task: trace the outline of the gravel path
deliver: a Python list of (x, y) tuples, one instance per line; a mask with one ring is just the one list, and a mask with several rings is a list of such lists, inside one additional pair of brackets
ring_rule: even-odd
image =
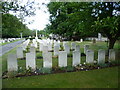
[(0, 56), (4, 55), (6, 53), (15, 47), (23, 42), (25, 40), (21, 40), (19, 41), (18, 41), (11, 43), (1, 46), (0, 47)]

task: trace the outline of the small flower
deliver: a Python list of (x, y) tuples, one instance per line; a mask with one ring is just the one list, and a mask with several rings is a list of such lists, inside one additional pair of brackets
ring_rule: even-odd
[(22, 69), (22, 67), (19, 68)]
[(83, 69), (82, 67), (81, 69)]
[(87, 69), (86, 71), (88, 71)]
[(84, 64), (86, 64), (85, 61)]

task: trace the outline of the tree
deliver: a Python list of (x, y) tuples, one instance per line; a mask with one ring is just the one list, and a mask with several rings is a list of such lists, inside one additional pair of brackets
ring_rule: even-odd
[(3, 14), (2, 17), (2, 36), (3, 38), (14, 37), (20, 37), (20, 33), (23, 33), (23, 37), (24, 36), (26, 32), (26, 36), (27, 34), (29, 31), (29, 30), (26, 26), (26, 25), (21, 22), (17, 17), (10, 14)]
[(116, 41), (120, 36), (120, 26), (119, 28), (120, 24), (120, 13), (119, 15), (120, 11), (120, 2), (102, 2), (98, 3), (95, 3), (94, 8), (95, 6), (94, 10), (95, 12), (93, 13), (95, 17), (99, 18), (95, 21), (95, 25), (93, 25), (95, 29), (95, 31), (100, 32), (104, 35), (106, 35), (108, 37), (109, 41), (109, 49), (112, 49), (113, 48)]
[(104, 18), (100, 20), (99, 17), (97, 21), (95, 21), (95, 25), (92, 26), (95, 27), (97, 31), (98, 31), (104, 34), (108, 37), (109, 41), (109, 49), (112, 49), (114, 47), (114, 43), (115, 43), (118, 38), (119, 40), (120, 34), (120, 26), (119, 28), (120, 24), (120, 16), (113, 16), (115, 17), (110, 17)]
[[(51, 32), (64, 36), (70, 37), (77, 36), (77, 38), (93, 36), (96, 36), (98, 32), (100, 32), (108, 37), (110, 42), (109, 43), (109, 48), (113, 48), (115, 42), (120, 35), (117, 34), (120, 30), (118, 26), (119, 24), (119, 20), (120, 6), (120, 2), (89, 2), (69, 3), (64, 2), (60, 3), (50, 2), (52, 3), (48, 4), (49, 11), (51, 15), (50, 18), (51, 25), (48, 27)], [(92, 25), (94, 25), (94, 24), (95, 20), (97, 24), (95, 25), (100, 29), (93, 28)], [(98, 23), (101, 19), (102, 23), (101, 26), (97, 26), (100, 23)], [(115, 23), (114, 25), (113, 27), (109, 26), (112, 24), (109, 23)], [(102, 25), (104, 23), (106, 26), (107, 24), (107, 27)], [(99, 18), (98, 22), (97, 19), (97, 18)], [(116, 24), (117, 22), (117, 25), (115, 25)], [(109, 16), (109, 20), (108, 18)], [(99, 28), (101, 27), (101, 29)]]
[(60, 3), (50, 2), (52, 3), (48, 4), (49, 11), (51, 15), (50, 18), (51, 25), (49, 27), (49, 31), (50, 29), (52, 33), (58, 34), (64, 37), (67, 37), (70, 41), (70, 39), (75, 38), (77, 39), (89, 36), (94, 35), (93, 33), (96, 33), (91, 30), (90, 32), (91, 26), (92, 24), (95, 19), (95, 18), (91, 16), (92, 11), (91, 4), (93, 3), (75, 3), (77, 2), (71, 3), (70, 2), (68, 3), (64, 2)]

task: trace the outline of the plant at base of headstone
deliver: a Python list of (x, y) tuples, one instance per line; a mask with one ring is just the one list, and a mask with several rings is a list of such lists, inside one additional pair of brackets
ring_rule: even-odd
[(52, 69), (50, 68), (41, 68), (40, 71), (42, 74), (48, 74), (52, 73)]
[(102, 68), (108, 67), (110, 65), (105, 63), (103, 64), (99, 64), (98, 66)]
[(18, 74), (16, 75), (25, 75), (26, 72), (24, 68), (23, 70), (23, 68), (18, 66), (18, 71), (17, 72)]
[(61, 67), (58, 69), (62, 71), (62, 72), (66, 72), (66, 67)]
[(56, 66), (52, 68), (53, 73), (54, 72), (58, 72), (59, 71), (59, 67)]
[(11, 71), (7, 73), (7, 77), (9, 78), (13, 78), (17, 75), (17, 71)]
[(60, 51), (64, 51), (64, 47), (63, 46), (59, 46), (61, 47)]
[(28, 66), (28, 69), (26, 69), (26, 73), (24, 74), (28, 75), (31, 75), (32, 71), (32, 68)]
[(118, 60), (114, 60), (116, 61), (111, 61), (110, 64), (110, 66), (120, 65), (120, 61)]
[(66, 69), (67, 72), (71, 72), (75, 70), (75, 68), (71, 66), (67, 66)]

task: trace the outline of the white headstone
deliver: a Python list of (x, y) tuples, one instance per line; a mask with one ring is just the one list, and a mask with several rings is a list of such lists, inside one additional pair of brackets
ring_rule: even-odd
[(83, 42), (83, 39), (80, 39), (80, 42)]
[(47, 52), (49, 53), (44, 53), (43, 58), (43, 67), (46, 68), (52, 68), (52, 52)]
[(43, 43), (39, 43), (39, 51), (42, 51), (43, 47)]
[(49, 44), (48, 45), (48, 50), (52, 50), (52, 43), (51, 43)]
[(98, 33), (98, 40), (101, 41), (102, 40), (102, 36), (101, 33)]
[(65, 47), (65, 51), (67, 52), (68, 55), (70, 52), (70, 47), (67, 45), (63, 46)]
[(80, 45), (76, 45), (76, 47), (75, 51), (79, 51), (80, 53)]
[(17, 71), (18, 69), (17, 56), (16, 54), (10, 54), (9, 53), (8, 57), (7, 61), (8, 59), (7, 65), (8, 63), (8, 71)]
[(84, 45), (84, 52), (86, 55), (86, 51), (89, 49), (89, 45)]
[(54, 56), (57, 56), (59, 53), (59, 46), (54, 46)]
[(99, 51), (98, 49), (98, 64), (104, 64), (105, 62), (105, 50), (100, 49)]
[(109, 60), (111, 61), (115, 61), (115, 50), (114, 49), (110, 49), (109, 52)]
[(36, 65), (35, 56), (33, 53), (26, 53), (26, 69), (30, 69), (28, 68), (31, 67), (31, 69), (35, 70), (36, 69)]
[(72, 65), (75, 66), (79, 64), (80, 64), (81, 56), (80, 52), (78, 51), (73, 51), (73, 60)]
[(17, 50), (17, 58), (23, 58), (23, 48), (22, 47), (18, 47)]
[(71, 44), (71, 49), (76, 49), (76, 45), (73, 41)]
[(67, 65), (67, 52), (65, 51), (59, 51), (59, 55), (58, 60), (59, 67), (66, 67)]
[(86, 63), (94, 63), (94, 51), (91, 50), (87, 50), (86, 53)]

